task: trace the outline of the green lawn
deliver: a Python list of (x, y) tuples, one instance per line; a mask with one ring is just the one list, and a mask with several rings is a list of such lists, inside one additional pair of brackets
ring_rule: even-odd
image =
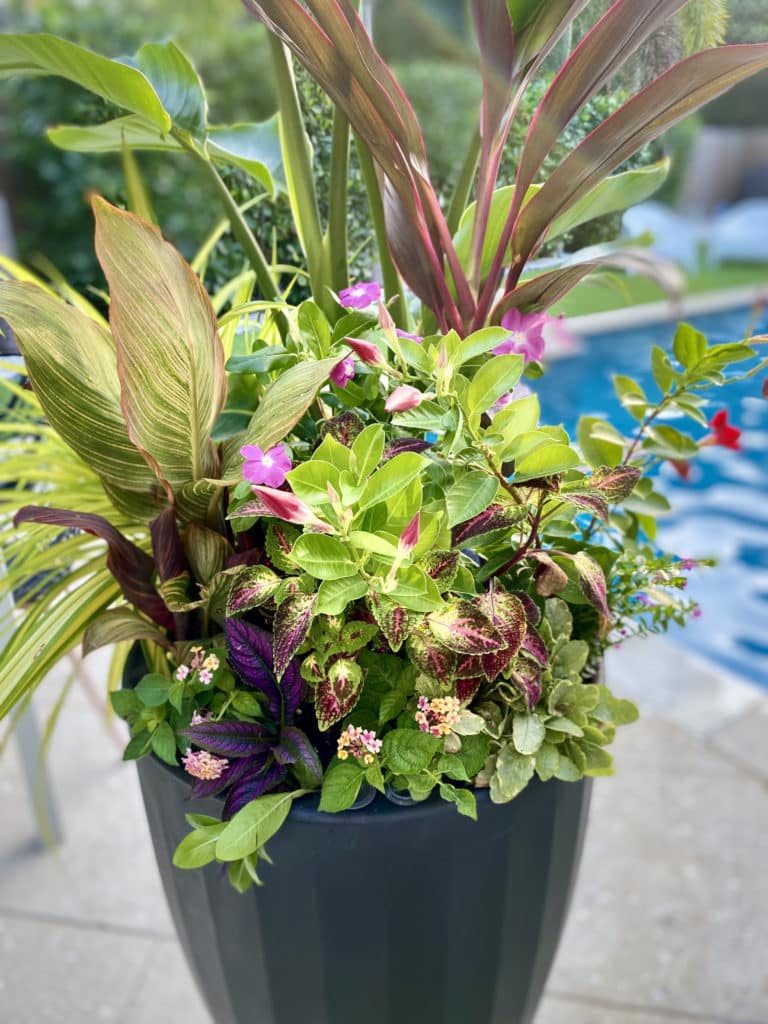
[[(583, 282), (550, 311), (556, 314), (562, 313), (568, 316), (576, 316), (624, 308), (645, 303), (661, 301), (667, 297), (660, 287), (644, 278), (617, 274), (611, 274)], [(751, 285), (764, 285), (768, 292), (768, 266), (753, 264), (729, 264), (716, 268), (706, 269), (688, 276), (687, 295), (703, 294), (717, 290), (743, 287)]]

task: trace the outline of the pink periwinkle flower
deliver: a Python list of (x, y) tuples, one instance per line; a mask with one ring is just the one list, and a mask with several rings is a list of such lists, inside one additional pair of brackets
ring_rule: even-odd
[(349, 345), (361, 360), (365, 363), (374, 367), (387, 368), (387, 363), (379, 348), (375, 343), (364, 340), (348, 337), (344, 339), (345, 344)]
[(366, 309), (379, 302), (382, 296), (382, 287), (376, 282), (362, 282), (339, 291), (339, 300), (342, 306), (348, 309)]
[(698, 605), (692, 610), (692, 618), (700, 618), (703, 614), (702, 610)]
[(385, 401), (385, 408), (387, 412), (400, 412), (415, 408), (420, 405), (426, 396), (416, 388), (408, 385), (400, 385), (394, 389)]
[(399, 328), (397, 328), (396, 333), (398, 337), (413, 341), (415, 343), (421, 345), (423, 342), (423, 337), (413, 333), (410, 333)]
[(539, 361), (543, 358), (546, 344), (543, 331), (547, 324), (555, 319), (546, 314), (538, 313), (522, 313), (518, 310), (512, 308), (502, 317), (501, 326), (510, 331), (509, 337), (493, 349), (494, 354), (498, 355), (515, 354), (523, 355), (526, 362), (533, 361)]
[(192, 752), (191, 748), (187, 748), (186, 754), (181, 758), (186, 772), (196, 778), (203, 780), (217, 780), (229, 765), (228, 760), (211, 754), (206, 751)]
[(461, 706), (457, 697), (448, 697), (429, 699), (423, 695), (418, 698), (418, 709), (415, 714), (415, 719), (421, 731), (429, 733), (434, 736), (441, 737), (448, 735), (458, 722)]
[(241, 447), (240, 453), (246, 461), (243, 467), (243, 475), (246, 480), (254, 484), (261, 484), (276, 488), (284, 485), (287, 473), (292, 469), (292, 462), (285, 445), (281, 443), (265, 452), (259, 445), (245, 445)]
[(376, 737), (375, 731), (349, 725), (341, 734), (338, 740), (337, 755), (340, 760), (346, 760), (350, 755), (356, 759), (361, 760), (366, 764), (372, 764), (382, 747), (382, 741)]
[(348, 356), (341, 360), (330, 372), (329, 376), (331, 381), (338, 387), (343, 389), (355, 376), (355, 362), (354, 357)]

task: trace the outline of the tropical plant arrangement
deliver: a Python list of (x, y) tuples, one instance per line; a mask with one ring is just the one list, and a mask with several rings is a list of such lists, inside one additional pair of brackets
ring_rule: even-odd
[[(610, 175), (631, 154), (699, 105), (768, 65), (768, 45), (728, 46), (690, 56), (621, 106), (569, 154), (542, 184), (536, 175), (563, 128), (656, 28), (684, 6), (683, 0), (618, 0), (584, 37), (544, 95), (529, 128), (514, 186), (494, 188), (516, 106), (542, 61), (588, 0), (475, 0), (483, 95), (479, 128), (447, 212), (435, 197), (414, 112), (347, 0), (248, 0), (247, 6), (270, 30), (280, 117), (270, 126), (209, 129), (202, 83), (173, 44), (144, 46), (137, 65), (111, 61), (49, 36), (0, 36), (0, 70), (71, 77), (128, 112), (78, 138), (79, 146), (185, 149), (209, 173), (250, 268), (211, 301), (195, 272), (147, 219), (94, 199), (97, 254), (109, 287), (109, 323), (82, 295), (31, 278), (0, 282), (0, 311), (19, 341), (32, 391), (13, 386), (19, 411), (4, 423), (3, 547), (10, 587), (33, 577), (24, 614), (0, 659), (0, 714), (22, 705), (55, 661), (82, 639), (85, 651), (117, 643), (117, 680), (130, 645), (140, 644), (141, 668), (110, 699), (131, 730), (126, 759), (156, 758), (187, 777), (193, 797), (221, 797), (219, 816), (193, 814), (173, 862), (184, 869), (220, 862), (239, 891), (259, 881), (259, 860), (295, 805), (315, 800), (320, 812), (338, 813), (386, 798), (418, 804), (443, 799), (469, 818), (520, 795), (533, 780), (567, 782), (610, 773), (614, 730), (637, 717), (634, 705), (613, 695), (599, 675), (604, 651), (629, 635), (660, 630), (697, 612), (683, 592), (691, 561), (655, 549), (655, 516), (667, 507), (652, 478), (661, 460), (685, 469), (704, 444), (739, 445), (739, 431), (709, 405), (708, 389), (761, 370), (752, 338), (714, 346), (690, 326), (679, 326), (672, 354), (653, 349), (654, 396), (626, 377), (615, 378), (618, 402), (637, 422), (628, 433), (595, 416), (581, 418), (575, 439), (559, 424), (542, 424), (534, 383), (543, 371), (547, 338), (565, 328), (548, 309), (588, 274), (609, 267), (652, 273), (674, 288), (678, 277), (639, 247), (608, 246), (543, 269), (530, 261), (543, 245), (581, 223), (637, 202), (664, 180), (666, 164)], [(216, 162), (245, 165), (269, 188), (278, 176), (288, 190), (313, 298), (290, 305), (295, 268), (274, 267), (221, 183)], [(321, 224), (290, 58), (291, 51), (336, 104), (328, 220)], [(347, 158), (354, 134), (378, 240), (382, 282), (349, 282), (345, 231)], [(278, 130), (282, 165), (258, 148)]]

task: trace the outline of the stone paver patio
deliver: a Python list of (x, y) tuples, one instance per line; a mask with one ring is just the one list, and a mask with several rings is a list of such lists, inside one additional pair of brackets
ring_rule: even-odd
[[(607, 674), (617, 693), (637, 698), (644, 713), (640, 724), (623, 731), (616, 745), (618, 772), (614, 778), (597, 780), (585, 854), (571, 914), (537, 1024), (766, 1024), (768, 1013), (768, 763), (765, 754), (768, 702), (765, 692), (730, 677), (665, 642), (654, 640), (642, 646), (630, 645), (612, 655)], [(0, 778), (0, 1018), (3, 1024), (210, 1024), (178, 948), (157, 876), (134, 770), (120, 763), (118, 750), (77, 687), (66, 704), (51, 748), (50, 765), (64, 830), (64, 843), (53, 853), (40, 848), (13, 741), (4, 756)], [(56, 679), (38, 699), (40, 718), (56, 697)], [(96, 678), (100, 665), (95, 655), (87, 665)]]

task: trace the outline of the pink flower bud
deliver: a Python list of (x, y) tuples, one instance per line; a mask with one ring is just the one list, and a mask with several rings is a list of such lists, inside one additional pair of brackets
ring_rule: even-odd
[(311, 508), (289, 491), (277, 490), (269, 487), (253, 485), (253, 492), (260, 498), (268, 513), (284, 521), (300, 525), (309, 525), (329, 533), (331, 528), (317, 517)]
[(402, 412), (419, 406), (426, 396), (415, 388), (408, 385), (400, 385), (394, 389), (385, 402), (385, 408), (387, 412)]
[(420, 534), (420, 513), (417, 513), (403, 531), (399, 539), (398, 548), (404, 554), (410, 553), (415, 547), (418, 542)]
[(347, 337), (345, 340), (345, 344), (349, 345), (363, 362), (369, 365), (387, 369), (387, 363), (377, 345), (368, 341)]

